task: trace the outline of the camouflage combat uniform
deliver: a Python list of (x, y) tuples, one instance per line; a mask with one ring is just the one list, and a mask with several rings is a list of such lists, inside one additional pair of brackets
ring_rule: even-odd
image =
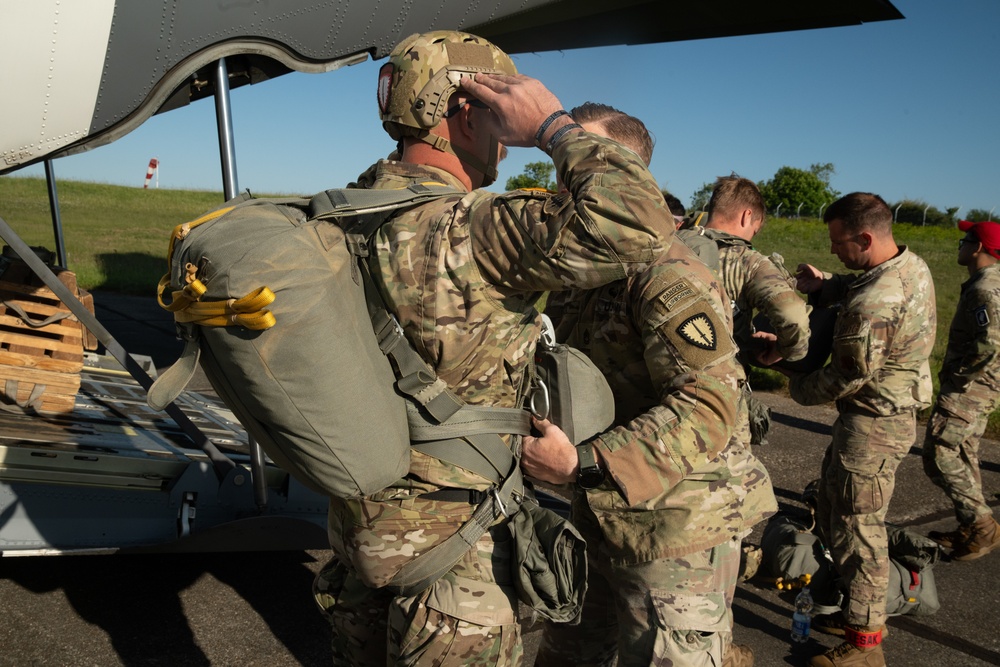
[(580, 626), (546, 626), (538, 665), (610, 665), (617, 654), (619, 666), (661, 664), (718, 665), (731, 637), (731, 603), (738, 575), (740, 540), (746, 531), (776, 509), (770, 478), (744, 441), (733, 437), (734, 427), (745, 412), (742, 406), (743, 374), (729, 330), (731, 313), (714, 276), (685, 245), (676, 242), (655, 264), (637, 276), (594, 291), (553, 295), (545, 311), (556, 321), (556, 339), (584, 350), (605, 374), (615, 395), (615, 427), (592, 440), (609, 475), (599, 488), (575, 493), (572, 519), (587, 540), (590, 582)]
[[(700, 228), (680, 232), (677, 238), (695, 247), (699, 236), (715, 243), (718, 253), (718, 267), (716, 271), (733, 306), (733, 336), (741, 350), (749, 349), (754, 329), (752, 321), (756, 311), (765, 314), (774, 328), (780, 353), (787, 361), (797, 361), (807, 354), (810, 332), (808, 305), (795, 292), (793, 279), (784, 268), (754, 249), (750, 241), (716, 229)], [(746, 362), (745, 353), (742, 358)]]
[(934, 286), (930, 272), (924, 261), (902, 246), (897, 256), (858, 276), (825, 276), (820, 306), (840, 300), (830, 363), (820, 370), (793, 378), (789, 385), (792, 397), (801, 404), (812, 405), (835, 401), (840, 415), (833, 426), (833, 436), (822, 463), (816, 522), (848, 587), (849, 601), (843, 612), (849, 625), (876, 628), (884, 626), (889, 562), (884, 520), (893, 491), (896, 468), (915, 439), (916, 411), (929, 405), (932, 389), (928, 359), (934, 343), (936, 324)]
[(923, 451), (924, 467), (929, 477), (944, 490), (955, 506), (955, 512), (960, 524), (968, 525), (993, 514), (983, 497), (978, 455), (979, 440), (985, 429), (989, 415), (1000, 404), (1000, 265), (992, 265), (977, 272), (961, 286), (961, 294), (949, 333), (948, 346), (939, 376), (940, 392), (929, 422)]
[[(764, 314), (771, 323), (777, 337), (778, 349), (784, 359), (796, 362), (807, 355), (810, 335), (809, 308), (795, 292), (793, 279), (781, 264), (777, 264), (754, 249), (750, 241), (719, 230), (701, 227), (678, 232), (678, 239), (693, 249), (718, 276), (733, 309), (733, 336), (740, 350), (739, 357), (747, 372), (752, 359), (754, 319), (755, 311)], [(739, 436), (754, 445), (765, 443), (770, 420), (770, 409), (753, 396), (748, 383), (746, 399), (750, 419), (746, 422), (747, 430)]]
[[(483, 191), (429, 203), (396, 216), (383, 226), (376, 239), (379, 272), (375, 277), (410, 341), (452, 391), (468, 404), (520, 407), (541, 320), (533, 305), (544, 291), (599, 286), (639, 271), (671, 242), (673, 225), (639, 225), (635, 220), (671, 220), (655, 181), (637, 157), (613, 143), (585, 133), (569, 134), (554, 150), (553, 159), (570, 195), (521, 191), (499, 195)], [(421, 498), (442, 489), (491, 489), (488, 479), (414, 450), (409, 474), (383, 491), (359, 500), (332, 500), (330, 511), (330, 536), (334, 557), (317, 579), (315, 596), (334, 628), (334, 663), (346, 665), (519, 665), (522, 657), (517, 598), (512, 586), (509, 533), (502, 519), (443, 577), (424, 592), (404, 598), (384, 587), (401, 566), (455, 533), (476, 509), (473, 503)], [(359, 187), (400, 188), (415, 182), (436, 181), (463, 188), (458, 180), (440, 169), (382, 160), (362, 176)], [(504, 435), (513, 448), (520, 441)]]

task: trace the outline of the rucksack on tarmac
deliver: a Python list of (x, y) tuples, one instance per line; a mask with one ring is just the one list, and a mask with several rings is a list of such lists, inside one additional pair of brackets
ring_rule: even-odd
[[(820, 539), (811, 529), (808, 518), (780, 514), (771, 518), (765, 527), (761, 543), (762, 561), (758, 574), (779, 583), (796, 585), (803, 575), (810, 575), (809, 587), (816, 602), (815, 613), (826, 614), (839, 610), (843, 602), (843, 594), (834, 564), (824, 548)], [(886, 606), (886, 615), (931, 615), (940, 608), (933, 568), (940, 556), (938, 545), (925, 537), (903, 527), (887, 524), (890, 567)]]
[[(358, 497), (374, 493), (406, 475), (409, 467), (410, 437), (404, 391), (421, 394), (422, 403), (449, 402), (450, 391), (426, 368), (404, 368), (399, 384), (386, 354), (409, 346), (394, 318), (384, 318), (378, 338), (374, 333), (361, 269), (371, 236), (389, 216), (406, 207), (464, 193), (437, 183), (396, 190), (330, 190), (310, 198), (252, 199), (247, 193), (172, 231), (168, 253), (170, 272), (161, 279), (158, 294), (162, 306), (174, 314), (180, 336), (187, 342), (180, 361), (161, 375), (149, 393), (148, 404), (160, 410), (183, 390), (200, 362), (215, 391), (270, 458), (308, 487), (333, 497)], [(447, 405), (452, 413), (460, 406)]]

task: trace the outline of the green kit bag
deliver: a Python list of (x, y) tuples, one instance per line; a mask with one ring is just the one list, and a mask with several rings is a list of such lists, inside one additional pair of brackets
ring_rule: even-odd
[[(405, 397), (397, 388), (395, 376), (370, 319), (359, 261), (368, 254), (364, 245), (380, 224), (398, 209), (456, 192), (452, 188), (416, 186), (401, 191), (331, 190), (312, 198), (252, 199), (246, 194), (173, 231), (168, 256), (171, 271), (160, 281), (160, 305), (174, 313), (179, 333), (187, 343), (181, 360), (159, 378), (148, 394), (149, 405), (161, 410), (184, 388), (200, 362), (214, 389), (264, 451), (276, 463), (313, 490), (335, 497), (357, 497), (377, 492), (407, 474), (411, 452)], [(395, 321), (382, 335), (382, 341), (403, 336)], [(366, 225), (352, 232), (351, 221)], [(164, 297), (168, 290), (173, 294), (168, 304)]]

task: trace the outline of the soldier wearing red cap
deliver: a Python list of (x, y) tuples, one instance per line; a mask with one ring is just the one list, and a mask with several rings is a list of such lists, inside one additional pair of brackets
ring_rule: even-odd
[(932, 481), (943, 489), (953, 503), (959, 524), (957, 529), (947, 532), (931, 531), (930, 537), (952, 551), (952, 560), (963, 561), (979, 558), (1000, 546), (1000, 528), (983, 496), (978, 453), (980, 440), (990, 415), (1000, 403), (1000, 267), (1000, 223), (961, 221), (958, 229), (967, 233), (959, 242), (958, 263), (967, 267), (970, 277), (961, 287), (961, 296), (951, 325), (945, 358), (939, 375), (940, 393), (928, 423), (923, 453), (924, 470)]

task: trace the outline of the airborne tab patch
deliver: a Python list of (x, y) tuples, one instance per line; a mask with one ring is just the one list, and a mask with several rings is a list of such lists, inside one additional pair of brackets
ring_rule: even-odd
[(695, 295), (695, 292), (686, 280), (681, 279), (675, 282), (662, 291), (657, 297), (666, 309), (671, 310), (682, 300), (686, 300)]
[(710, 318), (704, 313), (698, 313), (682, 322), (676, 330), (683, 340), (701, 349), (713, 351), (717, 349), (717, 336), (715, 328)]

